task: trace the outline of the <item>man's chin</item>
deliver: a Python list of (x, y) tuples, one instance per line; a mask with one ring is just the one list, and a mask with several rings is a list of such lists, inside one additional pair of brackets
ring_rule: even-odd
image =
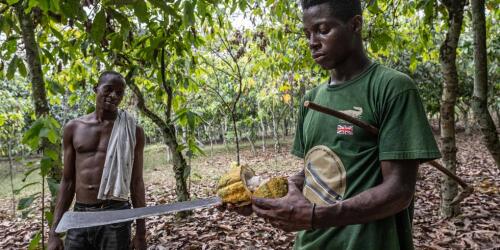
[(112, 105), (108, 104), (110, 105), (106, 105), (103, 107), (103, 111), (108, 112), (117, 112), (117, 110), (118, 110), (116, 106)]
[(318, 63), (318, 65), (322, 67), (325, 70), (331, 70), (336, 68), (336, 66), (335, 68), (336, 64), (331, 62), (327, 63)]

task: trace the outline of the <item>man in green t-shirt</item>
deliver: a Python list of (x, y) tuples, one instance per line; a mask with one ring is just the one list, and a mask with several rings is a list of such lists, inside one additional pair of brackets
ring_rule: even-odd
[(304, 30), (315, 62), (330, 72), (330, 80), (309, 91), (303, 99), (341, 111), (379, 128), (378, 137), (348, 122), (302, 107), (300, 108), (292, 154), (304, 159), (304, 170), (289, 179), (289, 191), (286, 197), (279, 199), (252, 199), (253, 211), (277, 227), (289, 231), (298, 231), (294, 249), (378, 249), (382, 250), (401, 249), (413, 249), (412, 234), (412, 204), (418, 167), (419, 163), (438, 158), (440, 154), (429, 125), (416, 87), (408, 76), (373, 62), (366, 55), (362, 41), (362, 12), (359, 0), (302, 0)]

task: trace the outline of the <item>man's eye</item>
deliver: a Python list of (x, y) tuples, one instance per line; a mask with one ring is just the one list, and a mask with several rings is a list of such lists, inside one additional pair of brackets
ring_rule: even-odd
[(318, 30), (320, 34), (328, 34), (330, 30), (331, 29), (327, 29), (329, 28), (325, 26), (320, 26)]

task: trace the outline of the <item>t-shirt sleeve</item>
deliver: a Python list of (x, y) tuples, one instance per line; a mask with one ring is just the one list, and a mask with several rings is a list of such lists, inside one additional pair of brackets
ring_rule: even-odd
[(379, 142), (379, 160), (420, 160), (420, 162), (424, 162), (435, 159), (442, 157), (441, 156), (430, 126), (417, 89), (407, 89), (389, 100), (384, 110), (380, 127)]
[[(301, 158), (304, 158), (305, 154), (305, 147), (303, 129), (303, 124), (306, 110), (305, 109), (303, 105), (299, 105), (299, 108), (297, 116), (297, 121), (295, 135), (291, 152), (294, 155)], [(301, 101), (300, 103), (303, 104), (306, 99), (305, 96)]]

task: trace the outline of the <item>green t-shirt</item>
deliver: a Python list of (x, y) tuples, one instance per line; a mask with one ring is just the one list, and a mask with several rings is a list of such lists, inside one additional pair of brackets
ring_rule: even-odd
[[(292, 154), (304, 159), (305, 183), (303, 193), (308, 200), (318, 205), (328, 205), (354, 196), (381, 183), (382, 179), (380, 160), (418, 159), (422, 162), (438, 158), (440, 154), (428, 122), (416, 87), (411, 79), (406, 75), (373, 62), (370, 67), (353, 80), (337, 85), (323, 84), (309, 91), (304, 97), (304, 101), (308, 100), (346, 113), (379, 128), (379, 136), (374, 136), (361, 128), (335, 117), (301, 107), (299, 111), (298, 121)], [(365, 224), (359, 224), (318, 230), (302, 231), (297, 234), (294, 249), (352, 249), (361, 250), (374, 249), (378, 250), (405, 249), (413, 249), (412, 234), (412, 209), (408, 208), (393, 216)]]

